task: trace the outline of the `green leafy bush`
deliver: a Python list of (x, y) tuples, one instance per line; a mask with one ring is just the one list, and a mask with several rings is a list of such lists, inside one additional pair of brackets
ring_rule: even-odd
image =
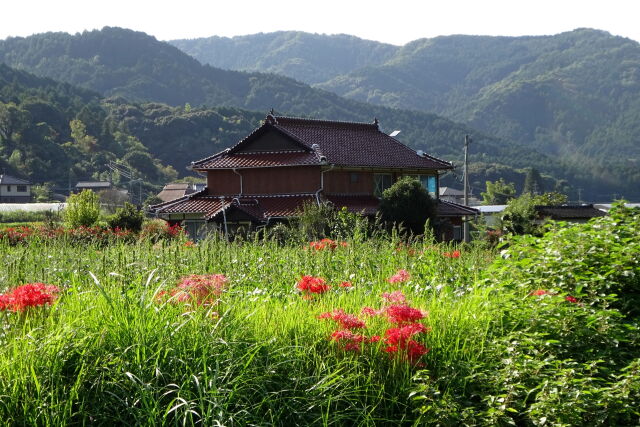
[(141, 230), (144, 219), (144, 213), (140, 211), (131, 203), (125, 202), (124, 207), (117, 209), (115, 213), (108, 218), (107, 222), (110, 228), (114, 229), (118, 228), (124, 230), (128, 230), (138, 232)]
[(512, 245), (504, 254), (504, 259), (494, 265), (492, 273), (496, 280), (508, 286), (521, 289), (525, 292), (541, 289), (588, 298), (590, 303), (597, 303), (604, 307), (611, 305), (625, 312), (639, 313), (640, 293), (640, 212), (625, 207), (619, 202), (610, 211), (608, 216), (594, 219), (585, 224), (579, 224), (568, 227), (566, 223), (553, 223), (550, 230), (541, 237), (527, 236), (518, 236), (511, 240)]
[(81, 193), (73, 194), (69, 196), (64, 214), (64, 219), (68, 226), (73, 228), (82, 226), (87, 227), (91, 227), (98, 221), (100, 214), (100, 209), (99, 198), (97, 194), (89, 190), (83, 190)]

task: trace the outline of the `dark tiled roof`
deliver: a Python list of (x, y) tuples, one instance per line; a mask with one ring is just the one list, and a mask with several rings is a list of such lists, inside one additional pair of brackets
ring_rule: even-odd
[(437, 216), (444, 217), (455, 217), (469, 215), (478, 215), (479, 211), (476, 209), (456, 203), (439, 199), (437, 206)]
[(367, 215), (375, 215), (378, 209), (379, 203), (379, 199), (373, 196), (367, 195), (327, 195), (326, 199), (332, 203), (338, 209), (345, 207), (351, 212)]
[[(274, 117), (269, 115), (263, 125), (233, 147), (209, 157), (193, 163), (192, 168), (199, 170), (227, 167), (262, 167), (261, 162), (266, 162), (268, 166), (280, 166), (316, 164), (333, 164), (341, 166), (412, 169), (453, 169), (451, 163), (426, 155), (420, 155), (394, 138), (380, 131), (377, 124), (331, 121), (284, 117)], [(278, 154), (271, 153), (257, 154), (237, 153), (242, 149), (270, 130), (274, 130), (288, 137), (303, 151), (292, 157), (292, 151), (284, 151)]]
[(586, 204), (582, 205), (571, 205), (549, 206), (538, 205), (534, 207), (540, 216), (558, 220), (573, 219), (587, 219), (604, 216), (607, 214), (596, 208), (591, 204)]
[(0, 174), (0, 184), (5, 185), (30, 185), (30, 182), (25, 180), (21, 179), (5, 174)]

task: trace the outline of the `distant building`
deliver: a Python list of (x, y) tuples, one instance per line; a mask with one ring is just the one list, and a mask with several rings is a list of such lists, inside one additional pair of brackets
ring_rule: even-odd
[(31, 188), (32, 184), (28, 181), (5, 174), (0, 174), (0, 203), (27, 203), (31, 202)]
[[(464, 204), (464, 191), (460, 190), (450, 187), (439, 187), (439, 196), (440, 200), (447, 201), (460, 204)], [(470, 206), (480, 205), (480, 202), (481, 201), (469, 194), (469, 200), (468, 202)]]
[(163, 190), (156, 196), (164, 202), (168, 202), (204, 189), (206, 185), (205, 183), (198, 184), (180, 183), (172, 183), (165, 185)]
[(103, 190), (107, 190), (112, 188), (112, 184), (108, 181), (79, 181), (75, 187), (75, 192), (80, 192), (86, 189), (96, 192)]
[[(537, 213), (539, 223), (547, 219), (577, 223), (583, 223), (593, 218), (598, 217), (605, 216), (606, 212), (591, 204), (566, 204), (562, 205), (537, 205), (534, 207)], [(508, 205), (482, 205), (476, 207), (483, 216), (487, 225), (493, 227), (498, 226), (504, 210)]]

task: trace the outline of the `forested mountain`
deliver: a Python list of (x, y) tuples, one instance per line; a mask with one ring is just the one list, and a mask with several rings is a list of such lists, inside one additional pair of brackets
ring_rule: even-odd
[[(486, 135), (433, 114), (370, 105), (346, 99), (293, 80), (272, 74), (249, 73), (226, 71), (203, 65), (174, 47), (141, 33), (117, 28), (106, 29), (79, 34), (47, 33), (24, 38), (11, 38), (0, 42), (0, 60), (19, 68), (94, 90), (112, 99), (100, 102), (96, 123), (109, 124), (110, 131), (130, 136), (138, 141), (154, 156), (183, 174), (185, 163), (208, 154), (233, 142), (245, 134), (272, 107), (279, 113), (329, 119), (369, 121), (378, 116), (385, 131), (401, 129), (400, 139), (407, 144), (448, 160), (460, 161), (463, 136), (467, 133), (473, 134), (475, 142), (471, 150), (475, 173), (472, 181), (477, 191), (483, 189), (485, 178), (501, 176), (516, 181), (524, 178), (523, 168), (535, 167), (544, 174), (568, 181), (574, 189), (583, 188), (583, 194), (628, 193), (639, 188), (616, 171), (609, 172), (607, 165), (586, 170), (580, 166), (575, 167), (538, 153), (534, 149)], [(607, 181), (591, 178), (595, 174), (607, 173)], [(96, 132), (87, 124), (89, 135), (95, 136)], [(553, 186), (555, 181), (548, 177), (548, 185)]]
[[(553, 36), (517, 37), (452, 36), (417, 40), (379, 55), (384, 61), (363, 62), (344, 73), (334, 73), (327, 81), (319, 83), (313, 78), (308, 79), (283, 67), (280, 72), (352, 99), (388, 106), (434, 112), (465, 123), (506, 140), (514, 141), (589, 171), (603, 182), (615, 180), (611, 175), (620, 175), (639, 186), (640, 179), (640, 43), (596, 30), (580, 29)], [(221, 56), (225, 52), (218, 47), (224, 45), (238, 56), (246, 56), (245, 41), (250, 40), (257, 45), (264, 45), (280, 33), (223, 39), (215, 38), (176, 41), (172, 42), (201, 60), (231, 68), (259, 70), (270, 54), (269, 50), (256, 54), (253, 67), (246, 59), (235, 67)], [(315, 65), (298, 52), (305, 52), (305, 37), (296, 34), (296, 48), (285, 52), (286, 44), (276, 52), (282, 62), (296, 62), (301, 70)], [(343, 50), (330, 48), (336, 44), (336, 36), (313, 35), (314, 44), (321, 45), (325, 56), (337, 62), (343, 61)], [(389, 46), (381, 44), (366, 44), (362, 40), (360, 57), (365, 58), (376, 49)], [(208, 56), (203, 53), (208, 47), (217, 54)], [(335, 70), (331, 63), (326, 69)], [(366, 52), (367, 46), (375, 47)]]
[(209, 38), (175, 40), (168, 42), (204, 63), (224, 69), (267, 72), (279, 74), (312, 84), (324, 82), (340, 75), (368, 66), (381, 65), (393, 56), (399, 48), (395, 46), (367, 40), (348, 35), (335, 35), (331, 36), (292, 31), (271, 32), (230, 38), (214, 36)]

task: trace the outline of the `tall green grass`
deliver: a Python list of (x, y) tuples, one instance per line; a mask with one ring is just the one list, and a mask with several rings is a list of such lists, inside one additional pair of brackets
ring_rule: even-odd
[[(205, 241), (192, 248), (178, 243), (99, 246), (39, 242), (24, 246), (0, 247), (1, 261), (0, 284), (3, 288), (29, 282), (45, 282), (65, 289), (56, 304), (36, 315), (4, 314), (0, 351), (0, 416), (9, 423), (50, 424), (84, 423), (211, 424), (369, 425), (410, 423), (416, 419), (415, 406), (409, 397), (416, 368), (386, 356), (379, 348), (366, 349), (362, 354), (344, 354), (328, 341), (332, 326), (315, 318), (321, 313), (339, 308), (356, 314), (364, 305), (381, 306), (380, 293), (402, 288), (414, 306), (427, 310), (432, 331), (425, 336), (425, 344), (432, 349), (423, 362), (434, 375), (454, 364), (473, 363), (480, 355), (492, 311), (483, 308), (491, 298), (485, 290), (473, 288), (477, 273), (491, 257), (483, 251), (467, 251), (458, 259), (443, 258), (444, 247), (416, 247), (416, 255), (397, 249), (397, 242), (369, 241), (330, 251), (313, 252), (298, 246), (281, 246), (270, 241), (232, 244), (216, 239)], [(230, 286), (216, 307), (202, 308), (157, 303), (157, 291), (173, 286), (182, 275), (222, 272), (230, 278)], [(308, 301), (301, 298), (294, 286), (303, 274), (323, 276), (332, 286), (349, 279), (354, 285), (349, 290), (335, 286), (329, 293)], [(390, 285), (385, 280), (402, 267), (413, 273), (410, 282)]]
[[(269, 240), (230, 243), (215, 237), (190, 248), (179, 241), (120, 243), (93, 245), (50, 240), (12, 246), (0, 241), (0, 291), (23, 283), (43, 282), (63, 288), (55, 305), (24, 314), (0, 312), (0, 420), (13, 425), (64, 425), (69, 424), (138, 425), (635, 425), (640, 423), (640, 332), (637, 316), (618, 301), (624, 297), (605, 294), (615, 280), (631, 295), (639, 288), (640, 266), (637, 253), (624, 250), (637, 247), (638, 216), (619, 218), (613, 215), (572, 231), (553, 231), (542, 238), (518, 239), (502, 256), (478, 246), (463, 246), (459, 259), (444, 256), (456, 248), (447, 245), (415, 242), (406, 247), (396, 238), (349, 241), (347, 246), (317, 252), (296, 244), (281, 245)], [(430, 350), (415, 367), (382, 351), (383, 343), (366, 345), (360, 353), (344, 352), (328, 339), (335, 326), (317, 315), (340, 308), (355, 314), (364, 306), (381, 307), (381, 293), (402, 289), (412, 306), (429, 312), (425, 322), (432, 330), (419, 338)], [(156, 298), (159, 292), (174, 287), (183, 275), (225, 273), (230, 283), (217, 305), (204, 307), (175, 304)], [(304, 300), (295, 287), (301, 275), (322, 276), (333, 287), (328, 293)], [(386, 279), (401, 269), (409, 270), (411, 277), (406, 283), (389, 283)], [(597, 256), (598, 264), (570, 262), (572, 256)], [(382, 319), (369, 322), (370, 334), (383, 332)], [(343, 281), (351, 281), (352, 288), (336, 286)], [(606, 252), (624, 254), (607, 260)], [(549, 293), (531, 294), (541, 286)], [(571, 292), (577, 303), (564, 299)]]

